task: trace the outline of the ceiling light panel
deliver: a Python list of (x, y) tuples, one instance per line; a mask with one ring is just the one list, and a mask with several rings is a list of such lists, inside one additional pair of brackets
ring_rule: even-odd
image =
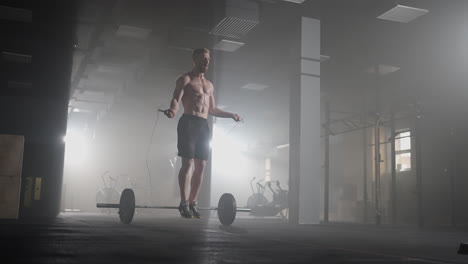
[(116, 33), (117, 36), (134, 38), (141, 39), (146, 39), (149, 35), (151, 33), (151, 29), (142, 28), (125, 25), (120, 25)]
[(407, 23), (429, 12), (428, 10), (401, 5), (397, 5), (397, 6), (386, 12), (378, 17), (380, 19), (386, 20), (403, 23)]
[(365, 70), (366, 73), (372, 74), (385, 75), (398, 71), (401, 68), (389, 65), (383, 65), (381, 64), (376, 67), (370, 67)]
[(282, 0), (285, 1), (295, 3), (297, 4), (301, 4), (307, 0)]
[(240, 88), (245, 89), (257, 91), (261, 91), (269, 87), (270, 86), (266, 85), (255, 83), (249, 83), (245, 85)]
[(213, 49), (222, 51), (233, 52), (237, 50), (242, 47), (245, 43), (235, 41), (225, 40), (223, 39), (214, 46)]

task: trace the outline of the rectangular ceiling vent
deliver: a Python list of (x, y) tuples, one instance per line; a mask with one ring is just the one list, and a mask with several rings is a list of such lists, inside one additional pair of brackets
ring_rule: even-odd
[(227, 40), (223, 39), (214, 46), (213, 49), (216, 50), (231, 52), (233, 52), (237, 50), (242, 47), (245, 43)]
[(407, 23), (429, 12), (428, 10), (401, 5), (397, 5), (397, 6), (386, 12), (378, 17), (380, 19), (386, 20), (403, 23)]
[(216, 21), (219, 21), (209, 33), (213, 35), (235, 38), (239, 39), (243, 37), (256, 26), (259, 22), (259, 16), (258, 3), (244, 0), (226, 0), (224, 8), (224, 16), (220, 16)]
[(240, 19), (239, 18), (225, 17), (210, 33), (210, 34), (227, 37), (236, 38), (241, 38), (243, 37), (259, 23), (259, 22)]

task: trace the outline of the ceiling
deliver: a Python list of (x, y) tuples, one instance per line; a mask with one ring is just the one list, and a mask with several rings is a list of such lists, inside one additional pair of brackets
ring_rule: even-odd
[[(292, 61), (290, 51), (293, 34), (292, 30), (294, 17), (305, 16), (321, 19), (321, 53), (330, 57), (321, 67), (321, 86), (324, 100), (330, 101), (333, 113), (359, 113), (365, 101), (369, 112), (388, 110), (406, 112), (416, 104), (425, 104), (426, 109), (443, 110), (452, 113), (465, 113), (464, 101), (467, 97), (468, 35), (468, 1), (406, 0), (398, 4), (427, 9), (429, 13), (407, 24), (376, 19), (380, 15), (397, 5), (394, 0), (308, 0), (301, 4), (277, 0), (250, 1), (258, 6), (258, 23), (245, 34), (238, 38), (218, 36), (209, 33), (225, 10), (215, 4), (223, 1), (195, 0), (152, 1), (148, 0), (82, 1), (77, 21), (77, 43), (74, 58), (70, 105), (70, 120), (80, 120), (89, 127), (108, 127), (107, 133), (117, 130), (125, 136), (130, 128), (125, 125), (125, 120), (141, 120), (134, 124), (134, 130), (152, 128), (147, 124), (153, 122), (156, 108), (168, 106), (176, 78), (191, 68), (191, 50), (198, 47), (212, 48), (219, 40), (226, 39), (245, 43), (235, 52), (213, 51), (211, 68), (208, 76), (215, 84), (217, 103), (229, 111), (239, 112), (246, 120), (233, 130), (241, 137), (273, 145), (288, 143), (290, 69)], [(387, 65), (399, 70), (383, 76), (366, 72), (378, 65)], [(267, 86), (262, 90), (242, 89), (247, 84), (257, 84)], [(161, 129), (162, 135), (174, 140), (172, 128)], [(225, 120), (218, 122), (228, 130), (232, 128), (232, 123)], [(161, 127), (171, 123), (163, 119)], [(452, 108), (446, 109), (449, 101)]]

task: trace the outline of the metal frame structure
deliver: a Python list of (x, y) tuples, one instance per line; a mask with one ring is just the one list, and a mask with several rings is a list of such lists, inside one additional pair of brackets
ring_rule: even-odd
[[(420, 119), (421, 115), (420, 109), (413, 111), (376, 115), (374, 122), (370, 121), (366, 108), (360, 113), (333, 111), (330, 108), (330, 102), (325, 102), (325, 122), (321, 125), (324, 131), (321, 137), (325, 140), (324, 177), (324, 222), (329, 222), (329, 210), (330, 154), (330, 136), (348, 133), (361, 130), (363, 131), (363, 198), (364, 205), (363, 211), (363, 222), (366, 223), (368, 215), (368, 204), (367, 165), (367, 152), (368, 128), (374, 128), (374, 143), (369, 145), (374, 147), (377, 154), (374, 158), (375, 178), (375, 208), (376, 212), (375, 219), (375, 224), (380, 225), (382, 221), (380, 211), (380, 184), (380, 165), (381, 161), (380, 148), (381, 144), (391, 144), (391, 172), (392, 182), (391, 195), (392, 225), (397, 223), (396, 179), (395, 148), (395, 140), (404, 137), (396, 137), (395, 130), (395, 121), (407, 119)], [(416, 164), (416, 173), (418, 181), (418, 226), (423, 227), (422, 196), (422, 176), (419, 169), (421, 162), (420, 158), (421, 154), (417, 147), (415, 148)], [(380, 142), (380, 126), (388, 126), (391, 130), (391, 136), (388, 141)], [(345, 115), (345, 117), (339, 118), (332, 118), (332, 114)], [(417, 129), (415, 128), (410, 137), (417, 137)], [(415, 146), (420, 146), (420, 142)]]

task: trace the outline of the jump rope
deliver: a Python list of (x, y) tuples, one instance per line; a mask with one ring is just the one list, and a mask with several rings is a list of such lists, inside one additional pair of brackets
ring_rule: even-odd
[[(164, 111), (160, 106), (157, 110), (155, 119), (150, 140), (150, 142), (147, 149), (146, 158), (146, 162), (148, 181), (151, 189), (152, 191), (153, 187), (151, 180), (151, 171), (148, 160), (149, 154), (152, 148), (153, 141), (156, 130), (158, 124), (159, 118), (160, 113), (164, 113)], [(229, 135), (237, 126), (239, 123), (244, 122), (244, 119), (241, 119), (241, 120), (235, 123), (225, 134), (225, 136)]]

